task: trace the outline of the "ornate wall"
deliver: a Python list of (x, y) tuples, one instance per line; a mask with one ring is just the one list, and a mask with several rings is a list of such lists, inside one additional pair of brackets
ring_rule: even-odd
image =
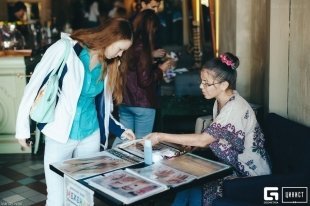
[(288, 85), (287, 89), (288, 101), (288, 106), (287, 113), (289, 118), (297, 121), (302, 122), (309, 126), (310, 126), (310, 61), (309, 57), (310, 49), (310, 43), (309, 39), (310, 33), (310, 27), (309, 23), (310, 15), (309, 11), (310, 5), (310, 1), (306, 0), (291, 0), (290, 11), (290, 36), (288, 58)]
[(263, 84), (264, 76), (264, 70), (266, 70), (267, 64), (265, 53), (267, 49), (267, 25), (266, 17), (267, 19), (266, 0), (231, 0), (233, 1), (220, 0), (219, 5), (220, 12), (219, 23), (220, 27), (219, 31), (220, 35), (219, 40), (219, 52), (221, 53), (227, 51), (234, 53), (240, 58), (241, 63), (238, 69), (237, 89), (243, 97), (244, 96), (250, 102), (258, 104), (263, 104), (264, 96), (264, 88)]
[(310, 62), (309, 58), (310, 48), (310, 27), (309, 22), (310, 14), (308, 11), (310, 4), (310, 0), (234, 0), (230, 1), (224, 0), (220, 0), (220, 15), (219, 52), (230, 51), (236, 54), (241, 60), (241, 64), (238, 70), (238, 79), (237, 88), (241, 94), (249, 101), (254, 103), (263, 104), (266, 112), (273, 112), (306, 125), (310, 126)]
[(270, 39), (270, 54), (269, 97), (269, 110), (277, 113), (303, 124), (310, 126), (310, 59), (309, 61), (310, 43), (309, 39), (310, 31), (309, 21), (310, 15), (308, 11), (310, 7), (310, 1), (306, 0), (272, 0), (270, 3), (271, 18), (270, 33), (272, 41)]

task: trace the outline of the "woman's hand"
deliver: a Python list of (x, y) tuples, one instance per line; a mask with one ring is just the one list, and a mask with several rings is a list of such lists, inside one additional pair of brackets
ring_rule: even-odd
[(165, 56), (166, 55), (166, 51), (163, 49), (156, 49), (158, 50), (154, 50), (152, 53), (153, 58), (161, 58)]
[(121, 135), (121, 139), (124, 139), (125, 138), (129, 140), (135, 140), (136, 139), (135, 135), (131, 129), (126, 129)]
[(147, 138), (147, 140), (151, 140), (152, 145), (155, 145), (159, 143), (160, 142), (159, 138), (159, 134), (157, 133), (151, 133), (142, 138), (146, 140)]
[(22, 151), (26, 149), (24, 148), (30, 148), (30, 147), (32, 144), (31, 140), (28, 144), (27, 139), (18, 139), (18, 143), (21, 145), (21, 149)]
[(168, 60), (163, 63), (164, 64), (159, 65), (159, 68), (164, 72), (171, 68), (172, 64), (172, 60)]

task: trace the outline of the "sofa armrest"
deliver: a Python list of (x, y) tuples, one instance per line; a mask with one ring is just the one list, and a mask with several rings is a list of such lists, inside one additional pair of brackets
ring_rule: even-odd
[[(223, 186), (223, 198), (237, 201), (248, 202), (259, 204), (263, 204), (264, 198), (264, 187), (279, 187), (279, 191), (281, 191), (281, 187), (310, 187), (310, 180), (309, 175), (305, 174), (283, 175), (268, 175), (252, 177), (238, 178), (224, 181)], [(281, 192), (280, 193), (281, 196)]]

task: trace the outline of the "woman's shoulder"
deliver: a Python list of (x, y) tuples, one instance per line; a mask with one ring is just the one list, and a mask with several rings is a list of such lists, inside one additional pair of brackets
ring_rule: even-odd
[(250, 107), (250, 105), (245, 98), (244, 98), (236, 91), (234, 91), (234, 94), (232, 98), (232, 104), (239, 109), (248, 109), (246, 108)]
[(252, 110), (250, 105), (242, 96), (241, 97), (237, 91), (234, 91), (234, 94), (230, 99), (222, 110), (221, 113), (230, 114), (234, 116), (238, 115), (239, 114), (243, 114), (247, 112)]
[(67, 43), (71, 45), (72, 44), (74, 44), (73, 40), (69, 37), (62, 37), (54, 43), (49, 47), (49, 49), (51, 48), (58, 49), (62, 49), (66, 47)]
[(253, 110), (253, 109), (247, 100), (237, 93), (236, 92), (235, 99), (235, 100), (231, 106), (231, 110), (232, 112), (235, 116), (239, 116), (242, 120), (245, 120), (250, 121), (254, 123), (256, 120), (256, 116), (254, 111)]

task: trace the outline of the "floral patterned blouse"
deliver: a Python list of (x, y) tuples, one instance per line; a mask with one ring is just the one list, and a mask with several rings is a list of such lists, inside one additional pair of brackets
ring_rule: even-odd
[(210, 148), (217, 157), (224, 162), (232, 166), (239, 177), (246, 176), (253, 176), (269, 174), (271, 173), (267, 154), (264, 145), (264, 136), (256, 119), (255, 113), (245, 99), (240, 96), (237, 91), (234, 91), (233, 95), (220, 111), (218, 111), (218, 104), (216, 100), (215, 102), (213, 110), (213, 122), (202, 132), (206, 132), (213, 136), (217, 140), (209, 145)]

